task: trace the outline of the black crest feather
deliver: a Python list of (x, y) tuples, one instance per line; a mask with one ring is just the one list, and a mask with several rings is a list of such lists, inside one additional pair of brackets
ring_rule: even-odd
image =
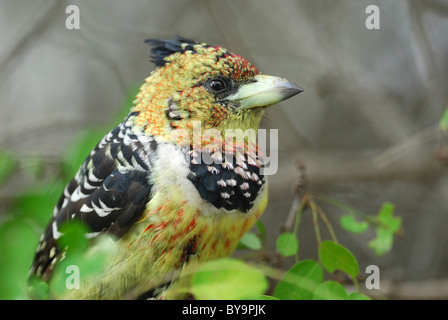
[(189, 50), (194, 51), (193, 46), (199, 43), (195, 41), (178, 36), (174, 39), (146, 39), (144, 42), (150, 45), (152, 48), (150, 52), (151, 61), (155, 63), (157, 67), (164, 66), (167, 62), (165, 58), (177, 52), (184, 52)]

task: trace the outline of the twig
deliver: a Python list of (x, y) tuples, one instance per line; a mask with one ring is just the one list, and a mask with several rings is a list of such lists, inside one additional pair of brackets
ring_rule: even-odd
[[(14, 46), (6, 54), (1, 57), (0, 62), (0, 70), (4, 76), (6, 73), (6, 69), (10, 68), (11, 64), (17, 62), (17, 57), (22, 55), (26, 49), (30, 47), (34, 43), (42, 36), (45, 35), (46, 31), (51, 27), (53, 22), (59, 17), (58, 13), (62, 11), (63, 12), (62, 8), (66, 5), (65, 1), (54, 1), (43, 14), (29, 25), (30, 21), (27, 21), (29, 27), (23, 35), (14, 42)], [(35, 12), (35, 14), (39, 14), (39, 12)]]
[(378, 223), (375, 219), (368, 215), (358, 210), (348, 206), (338, 201), (322, 195), (314, 195), (313, 197), (319, 200), (326, 202), (343, 210), (347, 212), (347, 213), (351, 213), (356, 215), (370, 223), (370, 224), (375, 225)]
[(295, 196), (286, 220), (285, 223), (281, 229), (284, 231), (289, 232), (294, 229), (294, 233), (296, 233), (298, 228), (298, 224), (297, 219), (301, 219), (300, 218), (301, 213), (307, 205), (306, 196), (301, 196), (305, 191), (308, 185), (308, 181), (306, 177), (306, 167), (304, 162), (298, 159), (295, 164), (299, 172), (298, 178), (293, 186), (293, 192)]
[(321, 246), (322, 240), (319, 227), (318, 216), (316, 205), (316, 204), (313, 200), (309, 198), (309, 204), (311, 208), (312, 211), (313, 223), (314, 228), (316, 237), (317, 245), (318, 249)]
[(282, 232), (290, 232), (294, 229), (297, 216), (297, 211), (298, 211), (301, 204), (301, 199), (300, 201), (299, 197), (295, 197), (292, 204), (285, 222), (281, 229)]
[(338, 241), (335, 233), (333, 227), (328, 219), (327, 215), (326, 215), (320, 207), (317, 207), (317, 211), (328, 230), (332, 239), (335, 243), (338, 243)]
[(384, 152), (375, 157), (373, 160), (374, 165), (379, 168), (383, 168), (388, 165), (402, 157), (411, 150), (421, 146), (425, 144), (435, 140), (444, 134), (437, 125), (424, 130), (419, 132), (402, 143), (396, 145), (390, 148)]

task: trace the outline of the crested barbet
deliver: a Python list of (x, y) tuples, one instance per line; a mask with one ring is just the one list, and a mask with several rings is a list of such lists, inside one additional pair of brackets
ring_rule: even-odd
[[(243, 235), (252, 227), (267, 205), (267, 180), (263, 172), (263, 159), (255, 136), (246, 133), (257, 132), (265, 108), (300, 93), (302, 89), (297, 85), (282, 78), (262, 74), (247, 60), (223, 48), (178, 37), (170, 40), (148, 39), (155, 68), (140, 89), (133, 106), (124, 121), (106, 135), (91, 152), (75, 176), (67, 185), (40, 240), (29, 277), (44, 282), (50, 282), (58, 264), (63, 261), (70, 247), (61, 245), (60, 238), (64, 236), (63, 223), (80, 219), (89, 229), (85, 236), (90, 243), (86, 250), (95, 253), (96, 240), (102, 236), (110, 237), (112, 245), (118, 248), (97, 275), (84, 279), (80, 286), (54, 298), (85, 299), (121, 299), (132, 296), (163, 298), (167, 283), (172, 283), (169, 275), (184, 270), (188, 265), (231, 255)], [(146, 287), (140, 284), (157, 284), (158, 288)], [(158, 279), (164, 279), (165, 283), (158, 283)]]

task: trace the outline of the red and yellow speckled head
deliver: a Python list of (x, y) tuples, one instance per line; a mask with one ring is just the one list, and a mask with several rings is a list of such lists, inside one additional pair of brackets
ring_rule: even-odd
[[(178, 129), (193, 130), (193, 121), (200, 121), (202, 129), (219, 128), (228, 128), (223, 123), (237, 113), (236, 106), (229, 102), (219, 101), (227, 95), (236, 91), (242, 84), (250, 82), (259, 72), (250, 62), (238, 55), (234, 54), (219, 46), (215, 47), (186, 40), (149, 40), (155, 47), (152, 51), (154, 60), (157, 67), (141, 88), (136, 101), (137, 103), (133, 111), (139, 111), (140, 113), (137, 124), (145, 127), (148, 133), (163, 136), (167, 135), (171, 136), (172, 131)], [(214, 92), (209, 86), (212, 79), (225, 82), (228, 88), (225, 92)]]
[[(192, 134), (195, 124), (200, 123), (201, 130), (214, 129), (223, 134), (226, 129), (257, 129), (263, 112), (263, 107), (270, 105), (293, 95), (291, 90), (296, 90), (294, 94), (298, 93), (297, 86), (285, 88), (284, 83), (291, 84), (285, 80), (276, 77), (260, 76), (258, 69), (247, 60), (219, 46), (212, 46), (181, 38), (174, 40), (146, 40), (153, 48), (151, 52), (156, 68), (141, 87), (132, 112), (138, 112), (135, 122), (135, 126), (150, 134), (170, 140), (174, 132), (181, 130)], [(273, 96), (272, 89), (279, 89), (283, 90), (280, 95), (277, 91)], [(272, 79), (276, 79), (275, 85)]]

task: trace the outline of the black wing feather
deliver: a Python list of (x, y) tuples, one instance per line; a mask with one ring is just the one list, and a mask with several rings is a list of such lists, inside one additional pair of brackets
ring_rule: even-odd
[(76, 176), (69, 182), (55, 208), (54, 213), (40, 242), (31, 271), (31, 275), (40, 277), (46, 280), (51, 276), (54, 264), (62, 251), (57, 245), (58, 227), (66, 221), (78, 219), (86, 223), (90, 230), (88, 237), (94, 237), (98, 234), (108, 233), (118, 238), (124, 235), (141, 216), (150, 198), (152, 186), (149, 179), (151, 164), (148, 155), (156, 148), (156, 142), (151, 140), (149, 146), (142, 145), (137, 136), (131, 133), (126, 118), (123, 123), (109, 133), (97, 146), (85, 161)]

